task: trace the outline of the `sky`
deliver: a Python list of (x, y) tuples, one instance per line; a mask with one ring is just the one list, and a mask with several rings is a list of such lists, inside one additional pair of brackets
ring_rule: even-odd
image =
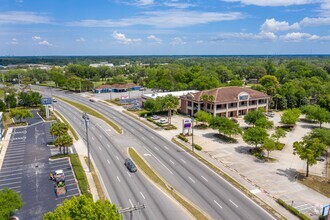
[(221, 55), (260, 55), (301, 54), (330, 54), (330, 0), (0, 0), (0, 56), (32, 56), (55, 55)]

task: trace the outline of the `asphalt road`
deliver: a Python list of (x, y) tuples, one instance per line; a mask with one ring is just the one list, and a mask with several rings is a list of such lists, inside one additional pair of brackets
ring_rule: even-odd
[[(132, 143), (127, 139), (121, 139), (120, 143), (113, 139), (115, 132), (106, 124), (102, 121), (96, 118), (90, 117), (89, 128), (89, 137), (91, 148), (91, 154), (94, 162), (101, 176), (111, 201), (122, 208), (130, 207), (139, 203), (145, 204), (146, 208), (142, 210), (133, 213), (133, 219), (181, 219), (189, 219), (189, 215), (185, 211), (147, 180), (139, 171), (135, 173), (130, 173), (124, 165), (124, 161), (127, 157), (127, 148)], [(71, 106), (58, 100), (55, 104), (55, 109), (61, 113), (77, 131), (81, 137), (86, 137), (86, 132), (84, 124), (82, 120), (82, 113)], [(129, 220), (129, 213), (125, 213), (124, 217)]]
[[(73, 174), (67, 159), (55, 162), (49, 161), (50, 153), (50, 149), (46, 146), (47, 142), (52, 141), (52, 137), (49, 133), (51, 122), (43, 122), (41, 118), (33, 110), (34, 118), (25, 119), (30, 126), (14, 128), (11, 137), (6, 153), (3, 165), (0, 170), (0, 189), (8, 188), (12, 189), (21, 194), (24, 203), (22, 208), (15, 215), (22, 220), (40, 220), (44, 214), (55, 209), (58, 205), (62, 203), (65, 198), (69, 198), (75, 195), (79, 195), (78, 186), (74, 181)], [(49, 180), (49, 171), (56, 168), (57, 169), (62, 168), (67, 176), (68, 183), (72, 183), (68, 188), (68, 193), (61, 197), (56, 198), (53, 187), (53, 182)]]
[(253, 220), (260, 219), (274, 219), (267, 212), (222, 178), (188, 154), (156, 133), (151, 129), (122, 113), (117, 111), (105, 104), (97, 102), (92, 103), (87, 99), (68, 92), (57, 91), (56, 94), (64, 97), (84, 104), (102, 113), (122, 127), (124, 131), (124, 135), (115, 135), (111, 137), (112, 140), (121, 141), (125, 140), (129, 141), (130, 145), (136, 148), (154, 168), (159, 173), (177, 190), (187, 198), (197, 205), (214, 219), (249, 219)]

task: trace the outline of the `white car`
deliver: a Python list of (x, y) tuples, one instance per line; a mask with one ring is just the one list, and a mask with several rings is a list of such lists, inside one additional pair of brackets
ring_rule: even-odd
[(165, 119), (160, 119), (159, 122), (161, 124), (165, 124), (169, 122)]
[(151, 118), (151, 119), (156, 120), (160, 119), (160, 116), (156, 115), (153, 115)]

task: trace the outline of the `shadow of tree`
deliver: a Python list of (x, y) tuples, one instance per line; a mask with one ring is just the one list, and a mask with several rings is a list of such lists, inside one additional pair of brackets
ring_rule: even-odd
[(295, 182), (299, 177), (299, 179), (304, 177), (303, 176), (303, 175), (299, 173), (296, 169), (290, 168), (286, 169), (277, 169), (276, 174), (278, 175), (287, 177), (290, 182)]

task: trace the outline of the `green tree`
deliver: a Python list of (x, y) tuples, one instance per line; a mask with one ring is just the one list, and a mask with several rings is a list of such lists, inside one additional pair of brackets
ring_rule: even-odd
[(272, 133), (272, 138), (274, 138), (277, 143), (279, 143), (279, 139), (286, 136), (286, 132), (285, 130), (281, 128), (277, 128), (273, 134)]
[(321, 141), (317, 138), (310, 139), (309, 137), (303, 139), (303, 141), (299, 142), (294, 142), (293, 147), (294, 152), (293, 153), (294, 155), (298, 154), (301, 160), (306, 160), (307, 164), (306, 169), (306, 177), (308, 177), (309, 173), (309, 166), (311, 166), (317, 163), (317, 162), (316, 158), (320, 156), (326, 150), (326, 146), (325, 144), (320, 142)]
[(43, 219), (46, 220), (70, 219), (78, 219), (99, 220), (99, 219), (106, 220), (120, 220), (121, 218), (120, 214), (118, 214), (117, 209), (115, 204), (111, 204), (108, 200), (100, 200), (93, 202), (92, 198), (83, 195), (79, 197), (74, 197), (69, 200), (64, 200), (64, 202), (53, 211), (55, 212), (49, 212), (45, 214)]
[(164, 97), (163, 98), (163, 102), (164, 110), (165, 108), (168, 112), (168, 119), (170, 126), (171, 124), (171, 117), (172, 113), (171, 115), (172, 110), (176, 110), (179, 104), (179, 99), (176, 97), (172, 95), (168, 95)]
[(255, 126), (256, 121), (263, 118), (267, 118), (266, 117), (263, 112), (264, 111), (258, 110), (254, 110), (256, 111), (249, 111), (244, 117), (244, 121), (248, 124), (253, 124), (251, 125)]
[(266, 75), (262, 77), (259, 81), (260, 84), (265, 88), (266, 88), (266, 90), (267, 94), (273, 96), (275, 94), (276, 90), (279, 85), (279, 83), (276, 77), (277, 76), (268, 75)]
[(0, 112), (4, 112), (6, 109), (6, 105), (2, 99), (0, 99)]
[(17, 104), (17, 100), (15, 94), (13, 93), (5, 96), (5, 101), (7, 108), (16, 108)]
[[(18, 104), (21, 106), (31, 106), (32, 104), (32, 100), (30, 94), (25, 92), (20, 92), (18, 95)], [(39, 101), (40, 103), (40, 100)]]
[(195, 113), (194, 117), (195, 117), (197, 121), (202, 122), (204, 125), (206, 121), (207, 122), (209, 123), (212, 119), (212, 115), (211, 114), (206, 112), (202, 110), (198, 111), (197, 113)]
[(20, 209), (22, 207), (23, 203), (23, 202), (20, 195), (16, 192), (13, 190), (5, 188), (6, 189), (0, 190), (0, 219), (9, 219), (9, 217), (13, 214), (16, 209)]
[(71, 136), (67, 134), (63, 134), (65, 135), (62, 135), (58, 137), (54, 140), (54, 145), (60, 148), (59, 149), (60, 153), (62, 153), (62, 147), (64, 148), (63, 153), (66, 154), (64, 153), (68, 154), (68, 147), (72, 145), (73, 144), (73, 140)]
[(330, 122), (330, 112), (325, 109), (318, 106), (312, 105), (307, 105), (309, 106), (304, 106), (301, 108), (303, 113), (306, 114), (306, 118), (310, 120), (314, 120), (318, 122), (321, 128), (323, 123), (328, 122)]
[(324, 128), (315, 128), (317, 129), (313, 129), (309, 135), (309, 137), (310, 139), (317, 138), (323, 143), (327, 145), (328, 146), (330, 146), (330, 129)]
[(256, 127), (250, 127), (244, 132), (243, 136), (243, 140), (247, 143), (256, 146), (254, 147), (258, 147), (259, 144), (263, 144), (265, 140), (268, 136), (267, 132), (264, 128)]
[(264, 142), (261, 148), (267, 151), (267, 157), (269, 157), (270, 152), (276, 150), (277, 148), (277, 143), (271, 138), (266, 138), (264, 141)]
[(270, 121), (265, 117), (261, 117), (263, 118), (258, 118), (260, 119), (256, 120), (254, 125), (262, 128), (268, 129), (273, 128), (274, 125), (272, 121)]
[(64, 124), (66, 123), (56, 122), (58, 123), (53, 123), (51, 126), (50, 130), (50, 134), (54, 136), (59, 137), (63, 135), (67, 134), (68, 130), (68, 125)]
[(200, 101), (204, 102), (203, 103), (203, 106), (205, 113), (207, 108), (207, 103), (210, 102), (214, 101), (215, 97), (214, 99), (214, 96), (206, 94), (204, 94), (200, 97)]
[(42, 96), (39, 92), (30, 92), (31, 102), (32, 106), (35, 105), (33, 106), (38, 106), (40, 103)]
[(11, 109), (10, 112), (10, 117), (15, 118), (15, 119), (20, 121), (21, 122), (22, 122), (22, 118), (23, 119), (29, 118), (27, 117), (33, 118), (33, 115), (31, 111), (26, 109)]
[(213, 117), (210, 123), (210, 127), (211, 127), (214, 129), (218, 129), (219, 133), (222, 133), (223, 135), (231, 137), (231, 135), (240, 134), (241, 132), (241, 128), (240, 130), (239, 124), (237, 124), (232, 120), (228, 118), (222, 117), (220, 117), (216, 116), (218, 117)]
[(288, 125), (295, 125), (300, 116), (301, 113), (299, 109), (291, 109), (284, 111), (283, 115), (281, 117), (281, 123)]
[(161, 102), (160, 104), (159, 100), (153, 99), (147, 99), (145, 103), (144, 104), (144, 108), (147, 110), (152, 112), (152, 114), (161, 110)]

